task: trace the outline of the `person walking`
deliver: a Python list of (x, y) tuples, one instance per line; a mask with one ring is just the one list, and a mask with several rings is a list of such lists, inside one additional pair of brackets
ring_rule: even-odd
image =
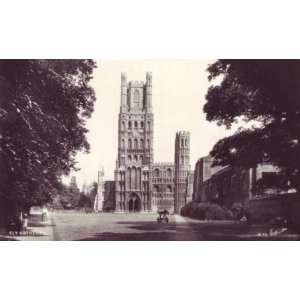
[(46, 221), (48, 216), (48, 212), (46, 207), (45, 204), (42, 208), (42, 222)]

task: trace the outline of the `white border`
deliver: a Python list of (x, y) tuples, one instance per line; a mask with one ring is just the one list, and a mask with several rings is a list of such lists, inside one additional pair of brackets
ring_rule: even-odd
[(16, 58), (83, 58), (90, 57), (95, 59), (114, 58), (203, 58), (207, 59), (216, 58), (276, 58), (299, 57), (298, 27), (298, 3), (294, 1), (263, 1), (257, 0), (247, 1), (229, 0), (225, 1), (217, 0), (204, 1), (190, 0), (166, 0), (162, 1), (152, 0), (119, 0), (101, 1), (87, 0), (83, 1), (73, 0), (72, 2), (65, 0), (40, 1), (34, 0), (21, 1), (11, 0), (1, 4), (1, 16), (0, 20), (1, 36), (1, 58)]
[[(2, 58), (181, 58), (299, 58), (299, 9), (296, 1), (205, 1), (131, 1), (91, 1), (64, 1), (60, 0), (44, 1), (21, 1), (12, 0), (1, 3), (0, 12), (1, 43), (0, 52)], [(11, 243), (1, 242), (0, 251), (2, 261), (0, 273), (1, 289), (1, 298), (32, 299), (165, 299), (175, 298), (180, 299), (288, 299), (298, 294), (299, 244), (292, 242), (223, 242), (160, 242), (128, 243), (124, 242), (86, 243)]]

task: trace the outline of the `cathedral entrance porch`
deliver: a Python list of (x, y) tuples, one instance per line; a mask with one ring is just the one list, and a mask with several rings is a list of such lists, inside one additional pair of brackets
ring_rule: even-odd
[(128, 201), (128, 211), (131, 212), (140, 212), (142, 207), (141, 202), (141, 200), (139, 196), (135, 193), (131, 193), (129, 196)]

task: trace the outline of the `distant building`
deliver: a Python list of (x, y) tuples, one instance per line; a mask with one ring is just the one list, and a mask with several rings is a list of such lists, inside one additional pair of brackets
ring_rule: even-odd
[(115, 173), (115, 211), (120, 212), (131, 212), (154, 211), (164, 209), (168, 209), (169, 211), (179, 213), (181, 208), (192, 198), (192, 174), (189, 161), (190, 151), (190, 136), (188, 132), (180, 132), (176, 133), (175, 146), (175, 159), (174, 163), (153, 163), (153, 138), (154, 134), (153, 129), (154, 117), (152, 111), (152, 74), (148, 72), (146, 75), (146, 82), (138, 81), (133, 81), (127, 82), (127, 77), (125, 73), (121, 73), (121, 102), (118, 127), (118, 150)]
[(75, 207), (77, 206), (80, 198), (80, 189), (79, 189), (77, 184), (76, 177), (74, 176), (72, 176), (70, 180), (69, 189), (69, 194), (66, 198), (62, 200), (64, 206), (68, 206)]
[[(193, 194), (193, 200), (200, 202), (213, 202), (222, 205), (229, 206), (236, 202), (242, 202), (278, 194), (280, 191), (274, 187), (272, 187), (272, 180), (278, 171), (278, 169), (272, 165), (263, 163), (256, 166), (257, 167), (246, 169), (228, 166), (222, 167), (212, 167), (212, 158), (209, 155), (198, 160), (195, 170)], [(262, 178), (266, 179), (270, 182), (270, 187), (263, 190), (258, 189), (257, 182)]]
[(79, 193), (80, 191), (77, 184), (76, 177), (74, 176), (72, 176), (70, 180), (69, 188), (71, 192)]
[(82, 186), (81, 193), (85, 195), (87, 194), (87, 186), (85, 180)]
[(210, 179), (212, 175), (216, 173), (218, 171), (224, 168), (224, 167), (219, 166), (215, 167), (212, 167), (213, 159), (211, 156), (207, 156), (200, 158), (197, 162), (195, 166), (194, 176), (193, 189), (193, 195), (192, 197), (193, 201), (201, 201), (201, 194), (203, 191), (203, 183)]
[(104, 184), (104, 196), (103, 211), (108, 212), (116, 211), (115, 210), (115, 182), (113, 181), (105, 181)]
[(102, 170), (98, 171), (97, 184), (97, 192), (95, 197), (94, 206), (94, 211), (96, 212), (100, 212), (103, 210), (103, 206), (105, 197), (104, 178), (104, 171), (102, 167)]

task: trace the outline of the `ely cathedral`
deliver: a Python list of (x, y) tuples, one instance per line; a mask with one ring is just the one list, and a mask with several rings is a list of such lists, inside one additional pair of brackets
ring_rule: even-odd
[(190, 151), (190, 136), (189, 132), (177, 132), (175, 140), (175, 155), (173, 163), (155, 163), (153, 160), (153, 140), (154, 134), (153, 130), (154, 118), (152, 111), (152, 74), (148, 72), (146, 75), (146, 82), (138, 81), (133, 81), (127, 82), (127, 77), (126, 73), (121, 73), (121, 101), (118, 128), (118, 150), (115, 173), (115, 212), (145, 212), (166, 209), (172, 212), (179, 213), (181, 208), (192, 198), (193, 174), (191, 170), (189, 159)]

